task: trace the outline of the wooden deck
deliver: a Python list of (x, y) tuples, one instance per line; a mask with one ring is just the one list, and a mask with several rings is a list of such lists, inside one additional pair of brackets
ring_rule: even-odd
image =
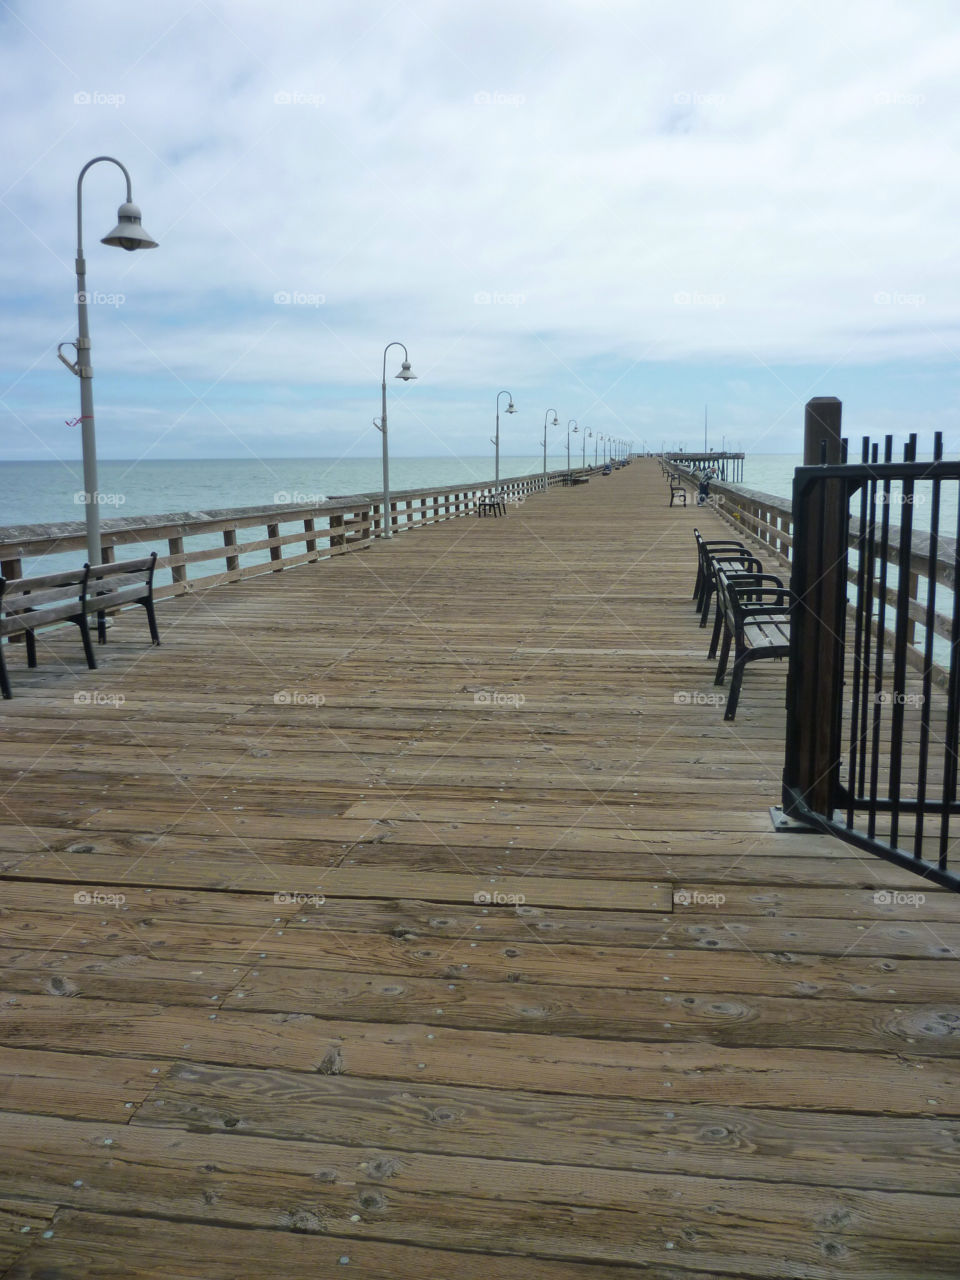
[(0, 707), (3, 991), (0, 1005), (0, 1275), (6, 1280), (327, 1280), (704, 1280), (715, 1277), (918, 1280), (960, 1276), (959, 901), (825, 836), (773, 834), (767, 808), (779, 801), (785, 667), (767, 662), (747, 671), (737, 722), (724, 724), (690, 597), (695, 567), (692, 528), (728, 533), (712, 513), (675, 507), (653, 462), (529, 500), (500, 520), (454, 520), (339, 559), (168, 601), (160, 608), (161, 650), (150, 649), (140, 613), (120, 618), (97, 673), (86, 672), (73, 629), (43, 641), (36, 673), (10, 660), (15, 700)]

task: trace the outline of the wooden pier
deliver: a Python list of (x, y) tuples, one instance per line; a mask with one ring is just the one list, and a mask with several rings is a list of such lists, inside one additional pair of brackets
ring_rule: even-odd
[(0, 708), (0, 924), (5, 978), (0, 1003), (0, 1270), (1, 1280), (321, 1280), (342, 1275), (360, 1280), (939, 1280), (960, 1275), (960, 1001), (958, 897), (826, 836), (774, 834), (767, 807), (780, 801), (785, 667), (767, 662), (748, 672), (736, 722), (725, 724), (692, 601), (695, 523), (706, 536), (729, 537), (729, 527), (708, 509), (676, 507), (652, 458), (585, 484), (526, 497), (501, 519), (450, 519), (335, 558), (171, 598), (159, 607), (161, 649), (148, 646), (142, 616), (121, 616), (90, 673), (72, 629), (38, 636), (39, 668), (10, 661), (15, 698)]

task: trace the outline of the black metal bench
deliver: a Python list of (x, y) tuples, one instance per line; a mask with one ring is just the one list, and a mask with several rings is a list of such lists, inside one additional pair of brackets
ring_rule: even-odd
[(670, 507), (676, 504), (687, 506), (687, 490), (682, 484), (675, 481), (674, 476), (669, 476), (670, 488)]
[(88, 615), (96, 614), (98, 641), (106, 643), (106, 615), (130, 604), (140, 604), (146, 609), (152, 643), (160, 645), (153, 602), (153, 577), (157, 557), (155, 552), (146, 558), (96, 566), (84, 565), (82, 569), (33, 577), (7, 580), (0, 578), (0, 688), (3, 698), (10, 699), (12, 694), (5, 662), (3, 641), (22, 634), (25, 641), (28, 668), (37, 666), (35, 630), (68, 621), (79, 627), (88, 668), (96, 670), (97, 664), (89, 634)]
[(732, 646), (734, 650), (734, 660), (724, 719), (733, 720), (736, 714), (745, 666), (749, 662), (764, 658), (782, 658), (790, 655), (790, 591), (776, 575), (760, 572), (739, 572), (734, 568), (718, 567), (716, 574), (717, 614), (708, 657), (714, 657), (720, 641), (720, 653), (714, 684), (723, 685)]
[[(734, 543), (727, 545), (719, 542), (714, 545), (698, 547), (702, 556), (701, 567), (698, 571), (699, 593), (697, 597), (697, 608), (700, 614), (700, 627), (706, 627), (711, 603), (717, 588), (717, 574), (722, 569), (731, 572), (748, 572), (761, 573), (763, 569), (762, 562), (740, 543)], [(698, 544), (702, 542), (698, 535)]]
[(697, 610), (701, 613), (703, 604), (703, 587), (709, 576), (709, 558), (712, 553), (720, 554), (738, 551), (747, 551), (746, 545), (742, 541), (713, 539), (709, 540), (703, 539), (697, 527), (693, 529), (698, 555), (698, 563), (697, 574), (692, 596), (697, 602)]
[(506, 514), (506, 503), (502, 494), (494, 493), (477, 499), (476, 508), (478, 517), (489, 516), (498, 517)]

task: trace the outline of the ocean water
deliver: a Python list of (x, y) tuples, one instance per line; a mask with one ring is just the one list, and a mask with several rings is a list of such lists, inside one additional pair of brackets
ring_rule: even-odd
[[(322, 501), (331, 496), (378, 491), (383, 485), (380, 459), (250, 459), (117, 461), (103, 459), (99, 464), (99, 489), (102, 495), (101, 519), (275, 504), (286, 501)], [(0, 526), (84, 520), (82, 465), (79, 461), (0, 462)], [(393, 493), (424, 486), (493, 481), (493, 457), (473, 458), (390, 458), (390, 480)], [(542, 454), (537, 457), (500, 457), (502, 478), (542, 472)], [(548, 469), (556, 470), (566, 466), (566, 455), (547, 456)]]

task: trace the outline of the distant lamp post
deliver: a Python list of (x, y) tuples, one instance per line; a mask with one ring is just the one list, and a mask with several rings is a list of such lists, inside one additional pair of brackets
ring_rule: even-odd
[(586, 442), (588, 438), (592, 438), (592, 430), (584, 430), (582, 437), (582, 470), (585, 470), (586, 465), (585, 461), (586, 447)]
[(388, 435), (387, 424), (386, 369), (387, 354), (391, 347), (398, 346), (402, 348), (404, 356), (401, 368), (395, 377), (405, 381), (416, 380), (417, 375), (413, 374), (405, 345), (398, 340), (387, 344), (383, 354), (381, 418), (378, 422), (375, 418), (374, 425), (381, 431), (382, 443), (382, 468), (383, 500), (381, 520), (381, 537), (392, 537), (390, 499)]
[(567, 435), (567, 471), (570, 472), (570, 442), (571, 426), (574, 434), (578, 433), (578, 425), (576, 420), (570, 419), (572, 420), (568, 420)]
[[(117, 227), (102, 239), (101, 243), (130, 251), (157, 247), (157, 242), (142, 228), (140, 207), (132, 203), (132, 189), (130, 176), (124, 165), (112, 157), (100, 156), (88, 162), (80, 172), (77, 184), (77, 252), (75, 265), (77, 285), (76, 299), (78, 308), (78, 340), (74, 343), (61, 343), (58, 347), (58, 357), (80, 380), (81, 426), (87, 554), (90, 564), (101, 564), (103, 556), (100, 540), (99, 499), (93, 392), (93, 370), (90, 360), (90, 344), (86, 282), (86, 268), (82, 240), (82, 184), (84, 176), (93, 165), (105, 161), (115, 164), (123, 173), (126, 183), (126, 202), (119, 207)], [(71, 362), (62, 353), (63, 346), (74, 346), (77, 360)]]
[(517, 412), (512, 399), (512, 395), (509, 391), (503, 390), (498, 393), (496, 404), (496, 427), (495, 436), (491, 441), (495, 446), (495, 484), (499, 485), (500, 453), (500, 434), (499, 419), (500, 413), (499, 402), (502, 395), (508, 395), (508, 405), (505, 411), (508, 414), (514, 414)]
[(594, 466), (597, 467), (597, 462), (599, 442), (603, 439), (602, 433), (597, 433), (595, 437), (595, 457)]
[[(545, 414), (543, 442), (543, 490), (547, 491), (547, 431), (548, 425), (558, 426), (559, 422), (556, 409), (548, 409)], [(553, 414), (552, 422), (548, 423), (549, 415)]]

